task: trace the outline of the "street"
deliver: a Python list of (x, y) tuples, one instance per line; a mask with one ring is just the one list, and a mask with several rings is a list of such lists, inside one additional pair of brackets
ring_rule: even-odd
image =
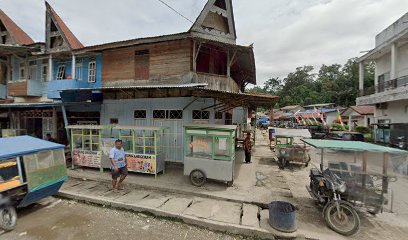
[(215, 232), (174, 221), (161, 218), (160, 219), (143, 214), (117, 210), (79, 203), (74, 201), (70, 201), (53, 198), (49, 198), (39, 203), (19, 211), (19, 217), (16, 229), (12, 232), (0, 234), (0, 239), (15, 240), (47, 240), (51, 239), (76, 240), (129, 239), (151, 240), (174, 239), (198, 240), (215, 239), (223, 240), (244, 239), (252, 239), (238, 236)]

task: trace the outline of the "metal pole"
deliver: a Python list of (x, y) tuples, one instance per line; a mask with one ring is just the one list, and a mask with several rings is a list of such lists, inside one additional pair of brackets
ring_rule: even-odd
[(324, 170), (324, 164), (323, 166), (324, 162), (324, 149), (321, 149), (321, 161), (320, 168), (323, 173)]
[[(65, 105), (63, 104), (62, 103), (61, 108), (63, 116), (64, 124), (67, 136), (68, 142), (70, 142), (70, 138), (69, 129), (67, 128), (69, 124), (68, 121), (66, 111)], [(71, 147), (72, 149), (72, 146)]]

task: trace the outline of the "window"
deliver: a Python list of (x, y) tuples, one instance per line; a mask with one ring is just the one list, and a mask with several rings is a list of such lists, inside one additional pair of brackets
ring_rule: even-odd
[(96, 81), (96, 61), (91, 61), (89, 62), (88, 77), (88, 82), (93, 83), (97, 82)]
[(166, 110), (154, 110), (153, 113), (153, 118), (156, 119), (166, 119)]
[(136, 110), (134, 113), (134, 118), (137, 119), (146, 119), (147, 113), (146, 115), (146, 110)]
[(24, 64), (20, 64), (19, 72), (19, 76), (20, 80), (24, 80), (25, 78), (25, 66)]
[(221, 112), (216, 112), (215, 115), (215, 119), (219, 120), (223, 119), (223, 113)]
[(196, 120), (208, 120), (210, 117), (210, 113), (211, 112), (207, 111), (194, 110), (193, 113), (193, 119)]
[(118, 118), (111, 118), (110, 120), (110, 124), (116, 125), (120, 123), (119, 122)]
[(149, 50), (143, 50), (141, 51), (136, 51), (135, 54), (135, 80), (147, 80), (150, 78), (149, 67), (150, 63)]
[(61, 80), (65, 79), (65, 65), (62, 64), (58, 66), (57, 76), (57, 80)]
[(41, 80), (44, 82), (48, 81), (48, 65), (44, 64), (43, 64), (41, 68)]
[(169, 110), (168, 113), (168, 118), (171, 119), (183, 119), (183, 110)]
[(183, 119), (183, 110), (154, 110), (153, 113), (153, 118), (156, 119), (167, 119), (176, 120)]
[(37, 65), (35, 61), (31, 61), (29, 64), (29, 68), (28, 77), (29, 80), (36, 80), (37, 78)]
[(78, 62), (77, 64), (76, 62), (75, 69), (75, 77), (77, 80), (81, 80), (83, 79), (82, 76), (82, 62)]
[(224, 50), (218, 47), (214, 46), (203, 46), (205, 47), (201, 47), (200, 52), (198, 53), (196, 65), (197, 67), (197, 72), (214, 74), (219, 75), (223, 75), (223, 76), (227, 75), (227, 52)]

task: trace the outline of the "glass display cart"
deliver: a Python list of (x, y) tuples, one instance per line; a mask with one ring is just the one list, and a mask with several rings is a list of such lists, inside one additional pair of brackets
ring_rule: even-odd
[(207, 179), (211, 179), (226, 182), (232, 187), (234, 176), (235, 155), (236, 125), (187, 125), (185, 128), (185, 147), (184, 170), (184, 175), (189, 176), (192, 184), (196, 186), (203, 186)]
[(103, 126), (91, 125), (73, 125), (66, 127), (70, 130), (71, 134), (72, 167), (73, 169), (75, 165), (78, 166), (95, 168), (99, 168), (101, 172), (103, 172), (102, 159), (102, 155), (101, 142), (102, 132), (104, 128)]
[(127, 167), (130, 172), (134, 172), (148, 174), (154, 174), (157, 178), (157, 174), (161, 172), (164, 174), (166, 154), (169, 152), (165, 150), (166, 137), (170, 135), (165, 133), (170, 129), (166, 127), (131, 126), (116, 126), (112, 129), (118, 131), (119, 137), (123, 142), (123, 146), (125, 150), (126, 154)]

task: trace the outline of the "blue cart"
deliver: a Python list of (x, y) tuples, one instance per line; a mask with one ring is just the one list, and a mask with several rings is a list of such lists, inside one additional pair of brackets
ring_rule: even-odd
[(0, 138), (0, 228), (6, 231), (10, 231), (14, 229), (17, 220), (17, 216), (15, 208), (25, 207), (49, 196), (55, 195), (59, 190), (62, 185), (67, 179), (67, 175), (64, 151), (65, 146), (58, 144), (27, 136), (20, 136), (8, 138)]

